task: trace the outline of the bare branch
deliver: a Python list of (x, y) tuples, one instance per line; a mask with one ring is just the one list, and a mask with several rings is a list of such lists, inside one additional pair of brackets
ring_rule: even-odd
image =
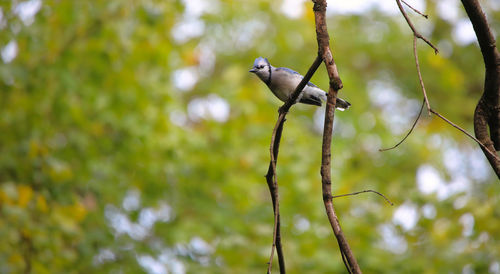
[(443, 120), (454, 127), (459, 130), (472, 139), (480, 145), (482, 149), (484, 149), (490, 156), (494, 158), (498, 161), (500, 161), (500, 158), (495, 153), (491, 151), (481, 142), (476, 138), (460, 127), (443, 116), (437, 112), (432, 109), (431, 108), (431, 112), (436, 115)]
[(300, 93), (323, 61), (318, 55), (315, 60), (304, 77), (288, 100), (279, 110), (279, 116), (272, 133), (270, 149), (270, 161), (268, 171), (266, 175), (266, 179), (271, 196), (273, 205), (274, 217), (273, 239), (272, 248), (268, 264), (268, 268), (267, 272), (271, 274), (272, 263), (274, 256), (274, 250), (277, 250), (280, 269), (280, 273), (285, 273), (284, 255), (282, 250), (280, 228), (279, 199), (278, 182), (277, 184), (276, 167), (280, 142), (286, 115), (291, 107), (296, 101)]
[(397, 147), (404, 142), (407, 138), (412, 132), (416, 125), (418, 121), (421, 116), (422, 111), (425, 103), (425, 99), (423, 99), (420, 110), (412, 126), (408, 132), (402, 140), (392, 147), (383, 149), (379, 149), (379, 151), (386, 151), (391, 150)]
[[(476, 24), (474, 28), (477, 36), (479, 32), (481, 38), (478, 37), (485, 62), (485, 65), (487, 69), (485, 93), (489, 90), (493, 98), (490, 102), (496, 101), (496, 105), (490, 108), (496, 111), (497, 115), (492, 118), (491, 124), (496, 125), (494, 130), (500, 131), (500, 117), (499, 105), (500, 89), (500, 55), (496, 49), (495, 42), (487, 24), (486, 19), (480, 8), (479, 3), (475, 0), (461, 0), (472, 22)], [(486, 124), (482, 108), (484, 108), (485, 100), (480, 100), (476, 108), (474, 120), (475, 131), (478, 136), (485, 141), (484, 143), (467, 132), (431, 108), (427, 95), (421, 73), (416, 45), (418, 38), (422, 39), (434, 49), (437, 54), (437, 49), (424, 37), (417, 32), (407, 15), (401, 4), (401, 0), (396, 0), (399, 8), (406, 20), (414, 35), (413, 42), (413, 49), (419, 82), (422, 89), (428, 112), (436, 115), (446, 122), (459, 130), (479, 144), (499, 178), (500, 178), (500, 157), (492, 151), (495, 151), (494, 143), (488, 138), (487, 133)], [(492, 74), (489, 78), (487, 74)], [(493, 87), (487, 86), (489, 83)], [(495, 133), (492, 129), (493, 136)], [(496, 135), (500, 136), (500, 132)], [(500, 144), (500, 140), (496, 141)]]
[(434, 49), (436, 55), (439, 52), (437, 48), (425, 37), (418, 32), (415, 28), (404, 9), (401, 3), (401, 0), (396, 0), (397, 5), (412, 31), (415, 37), (416, 37), (422, 40), (428, 44), (428, 45)]
[(329, 221), (338, 243), (342, 254), (344, 263), (349, 273), (361, 273), (361, 270), (353, 253), (345, 237), (341, 228), (333, 206), (331, 186), (331, 146), (333, 127), (334, 115), (337, 93), (342, 87), (342, 83), (334, 60), (330, 49), (329, 40), (330, 38), (327, 30), (326, 17), (326, 0), (313, 0), (314, 4), (314, 11), (319, 55), (322, 57), (326, 67), (330, 81), (329, 89), (326, 106), (322, 148), (322, 161), (321, 165), (322, 187), (323, 199), (325, 208)]
[(402, 0), (401, 0), (403, 3), (415, 12), (420, 15), (426, 18), (427, 19), (428, 19), (428, 15), (426, 14), (424, 14), (407, 3), (406, 1)]
[(415, 61), (416, 66), (419, 80), (420, 86), (421, 86), (424, 98), (424, 100), (427, 106), (428, 113), (430, 116), (430, 111), (431, 109), (429, 101), (427, 95), (425, 87), (421, 73), (420, 68), (418, 57), (417, 47), (416, 46), (417, 42), (417, 38), (418, 37), (414, 36), (413, 41), (413, 50)]
[(488, 24), (487, 19), (478, 1), (476, 0), (461, 0), (464, 8), (473, 26), (480, 48), (482, 54), (485, 67), (485, 78), (483, 94), (479, 100), (474, 113), (474, 131), (477, 138), (481, 143), (481, 147), (485, 155), (498, 178), (500, 178), (500, 160), (492, 155), (492, 151), (496, 151), (500, 150), (500, 54), (496, 46), (495, 38)]
[(394, 205), (386, 196), (379, 192), (372, 190), (362, 190), (364, 191), (360, 191), (346, 194), (339, 195), (335, 195), (331, 197), (334, 198), (336, 198), (350, 196), (356, 195), (364, 193), (371, 192), (379, 195), (385, 199), (387, 203), (388, 203), (392, 206)]
[[(284, 257), (282, 251), (281, 241), (278, 242), (278, 236), (280, 239), (280, 226), (279, 203), (279, 195), (276, 172), (276, 165), (279, 148), (279, 140), (281, 137), (283, 126), (285, 120), (286, 112), (280, 113), (272, 134), (270, 149), (271, 160), (270, 161), (270, 167), (268, 171), (268, 177), (266, 176), (272, 199), (274, 215), (274, 219), (273, 240), (271, 253), (270, 258), (268, 264), (268, 268), (267, 273), (271, 273), (273, 257), (274, 257), (274, 250), (277, 245), (277, 247), (280, 266), (280, 271), (285, 274), (285, 270)], [(276, 138), (279, 132), (279, 139)], [(271, 173), (269, 173), (270, 169)]]

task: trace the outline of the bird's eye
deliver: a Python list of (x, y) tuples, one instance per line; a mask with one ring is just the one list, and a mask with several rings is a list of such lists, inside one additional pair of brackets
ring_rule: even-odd
[(261, 69), (264, 68), (264, 65), (261, 65), (257, 68)]

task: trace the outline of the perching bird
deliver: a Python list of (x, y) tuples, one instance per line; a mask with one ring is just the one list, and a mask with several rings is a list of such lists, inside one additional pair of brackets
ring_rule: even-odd
[[(276, 97), (278, 97), (281, 101), (286, 102), (290, 95), (291, 95), (303, 78), (303, 76), (296, 72), (288, 68), (280, 67), (277, 68), (272, 66), (266, 58), (259, 57), (255, 59), (253, 67), (249, 72), (254, 73), (266, 84)], [(311, 82), (308, 82), (299, 96), (296, 102), (313, 105), (321, 106), (323, 101), (327, 101), (327, 93), (319, 88)], [(350, 107), (351, 103), (337, 97), (336, 102), (336, 108), (342, 111)]]

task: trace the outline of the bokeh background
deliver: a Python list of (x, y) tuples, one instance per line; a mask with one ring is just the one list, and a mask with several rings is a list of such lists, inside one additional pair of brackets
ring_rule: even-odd
[[(273, 213), (264, 176), (268, 167), (270, 138), (280, 103), (257, 77), (247, 72), (256, 57), (265, 56), (276, 66), (287, 66), (305, 74), (317, 53), (312, 2), (301, 0), (268, 1), (190, 0), (115, 0), (73, 1), (51, 0), (0, 0), (0, 273), (264, 273), (272, 242)], [(396, 204), (391, 207), (377, 195), (366, 194), (334, 200), (345, 233), (364, 273), (500, 273), (500, 185), (476, 143), (439, 119), (424, 114), (411, 136), (397, 149), (385, 152), (377, 151), (399, 142), (411, 125), (422, 100), (412, 53), (412, 35), (394, 1), (328, 1), (328, 25), (335, 57), (345, 87), (339, 95), (352, 103), (352, 109), (337, 113), (334, 127), (332, 175), (334, 195), (369, 189), (382, 192)], [(341, 273), (345, 270), (323, 208), (320, 180), (321, 137), (324, 109), (299, 104), (293, 107), (285, 125), (278, 165), (285, 259), (290, 273)], [(421, 41), (418, 47), (423, 75), (432, 107), (472, 133), (473, 110), (482, 92), (484, 69), (474, 32), (458, 0), (433, 1), (409, 0), (410, 4), (430, 15), (428, 20), (408, 11), (417, 28), (440, 48), (439, 56)], [(500, 1), (486, 0), (481, 2), (494, 32), (500, 32)], [(325, 90), (329, 82), (323, 65), (311, 80)]]

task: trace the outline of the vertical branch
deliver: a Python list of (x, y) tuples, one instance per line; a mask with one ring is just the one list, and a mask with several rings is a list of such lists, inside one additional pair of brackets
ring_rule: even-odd
[(497, 155), (492, 153), (500, 149), (500, 55), (496, 46), (496, 42), (489, 26), (485, 15), (482, 10), (478, 0), (461, 0), (464, 8), (472, 24), (479, 43), (485, 66), (485, 80), (483, 93), (476, 107), (474, 115), (474, 129), (477, 139), (485, 146), (480, 146), (498, 178), (500, 178), (500, 159)]
[(345, 257), (346, 267), (350, 273), (361, 273), (361, 270), (343, 233), (333, 207), (331, 185), (331, 144), (333, 128), (334, 115), (337, 93), (343, 86), (329, 46), (329, 36), (326, 24), (326, 0), (313, 0), (314, 4), (314, 9), (319, 55), (322, 57), (326, 67), (330, 81), (325, 114), (325, 119), (323, 136), (321, 174), (322, 178), (322, 190), (325, 209), (330, 223), (340, 248), (343, 257)]
[(427, 109), (430, 116), (431, 110), (430, 104), (428, 99), (427, 94), (423, 80), (421, 73), (420, 67), (418, 54), (417, 47), (417, 37), (418, 36), (414, 35), (413, 40), (413, 50), (415, 62), (416, 65), (419, 82), (424, 96), (424, 100), (427, 106)]
[(276, 166), (280, 143), (283, 127), (285, 120), (285, 113), (280, 113), (277, 122), (273, 131), (270, 149), (271, 154), (271, 158), (267, 174), (266, 175), (266, 179), (271, 196), (273, 206), (274, 218), (273, 241), (271, 253), (270, 258), (268, 264), (268, 268), (267, 273), (271, 273), (272, 263), (274, 255), (274, 249), (276, 248), (278, 254), (278, 258), (280, 267), (280, 273), (285, 273), (285, 269), (284, 256), (282, 248), (281, 239), (280, 229), (279, 198), (278, 186), (277, 182), (276, 173)]
[(270, 161), (268, 171), (265, 177), (269, 188), (273, 204), (274, 218), (273, 240), (271, 253), (269, 259), (267, 273), (271, 273), (272, 263), (274, 256), (274, 250), (277, 249), (278, 258), (280, 269), (280, 273), (285, 273), (285, 265), (281, 242), (279, 204), (279, 195), (277, 178), (276, 173), (276, 167), (279, 149), (279, 147), (286, 115), (291, 107), (296, 101), (301, 92), (309, 81), (322, 62), (323, 61), (318, 55), (315, 60), (304, 77), (290, 97), (279, 110), (279, 116), (272, 133), (270, 149)]

